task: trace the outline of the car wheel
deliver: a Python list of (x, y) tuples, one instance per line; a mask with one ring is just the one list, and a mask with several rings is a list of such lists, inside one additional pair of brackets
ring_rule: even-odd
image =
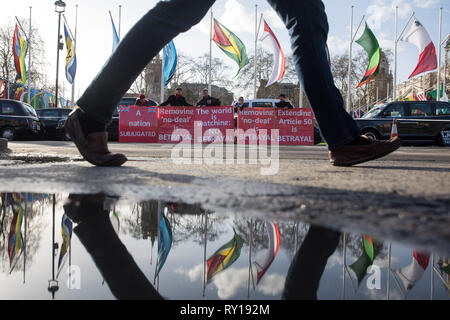
[(380, 136), (379, 136), (378, 132), (377, 132), (374, 130), (367, 130), (362, 133), (364, 135), (371, 140), (380, 140)]
[(7, 141), (11, 141), (15, 140), (15, 130), (12, 128), (5, 128), (1, 130), (1, 132), (0, 137), (9, 140)]

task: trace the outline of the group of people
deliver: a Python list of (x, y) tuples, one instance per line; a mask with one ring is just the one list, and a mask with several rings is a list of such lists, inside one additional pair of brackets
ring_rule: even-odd
[[(182, 88), (178, 87), (175, 91), (175, 94), (169, 96), (167, 100), (159, 105), (161, 106), (194, 106), (188, 103), (186, 99), (182, 94)], [(209, 91), (206, 87), (202, 91), (202, 99), (197, 102), (196, 106), (200, 107), (215, 106), (221, 106), (221, 101), (218, 99), (209, 95)], [(276, 107), (281, 108), (285, 108), (290, 109), (294, 108), (290, 102), (286, 100), (286, 96), (283, 94), (279, 95), (280, 102), (276, 103)], [(148, 101), (145, 96), (145, 95), (141, 94), (136, 100), (135, 106), (148, 106)], [(244, 98), (240, 97), (236, 103), (234, 103), (235, 112), (239, 109), (241, 110), (245, 107), (244, 102)]]

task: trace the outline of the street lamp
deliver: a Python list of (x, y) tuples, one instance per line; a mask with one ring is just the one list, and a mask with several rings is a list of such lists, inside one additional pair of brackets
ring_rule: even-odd
[(55, 2), (55, 12), (58, 13), (58, 26), (57, 47), (57, 55), (56, 74), (56, 78), (55, 99), (55, 106), (57, 109), (58, 105), (58, 93), (59, 73), (59, 51), (63, 49), (63, 43), (59, 41), (63, 38), (60, 34), (61, 30), (60, 28), (61, 22), (61, 14), (65, 12), (65, 9), (66, 5), (64, 1), (59, 0)]

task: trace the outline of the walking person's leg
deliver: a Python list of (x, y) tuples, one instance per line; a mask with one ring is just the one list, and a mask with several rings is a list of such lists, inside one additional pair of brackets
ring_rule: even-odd
[(164, 46), (179, 34), (188, 30), (202, 19), (216, 0), (170, 0), (160, 2), (143, 17), (139, 20), (123, 39), (115, 51), (78, 101), (79, 110), (72, 113), (67, 122), (67, 128), (83, 157), (90, 162), (96, 165), (107, 165), (118, 166), (126, 162), (126, 157), (122, 155), (114, 155), (109, 152), (107, 146), (107, 139), (106, 126), (111, 120), (114, 110), (122, 97), (145, 67), (160, 51)]
[(328, 31), (328, 24), (324, 6), (321, 0), (299, 0), (295, 1), (267, 0), (278, 13), (289, 31), (296, 70), (300, 81), (305, 91), (323, 135), (328, 144), (330, 152), (330, 159), (334, 165), (351, 165), (374, 159), (396, 150), (400, 145), (399, 141), (393, 141), (382, 143), (372, 142), (365, 138), (360, 136), (360, 130), (357, 124), (344, 108), (344, 101), (339, 91), (335, 86), (329, 63), (326, 44)]

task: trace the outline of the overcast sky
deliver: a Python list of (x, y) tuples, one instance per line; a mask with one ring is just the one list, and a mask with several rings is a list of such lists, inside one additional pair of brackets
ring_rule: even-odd
[[(441, 0), (324, 0), (330, 26), (328, 46), (332, 55), (348, 53), (350, 33), (350, 6), (354, 4), (354, 31), (363, 15), (379, 41), (382, 48), (393, 49), (395, 5), (399, 5), (399, 31), (403, 28), (412, 12), (414, 11), (418, 20), (423, 24), (437, 48), (439, 32), (439, 8), (444, 7), (443, 15), (442, 34), (443, 40), (450, 32), (450, 6), (447, 1)], [(108, 11), (111, 10), (117, 25), (119, 20), (119, 5), (122, 6), (121, 30), (122, 36), (133, 26), (135, 22), (158, 2), (155, 0), (66, 0), (66, 17), (73, 32), (75, 31), (75, 6), (78, 5), (77, 53), (78, 65), (76, 84), (76, 95), (81, 94), (103, 65), (111, 53), (112, 41), (111, 24)], [(241, 38), (246, 45), (249, 55), (254, 54), (254, 45), (255, 5), (258, 5), (258, 12), (262, 13), (278, 38), (286, 54), (291, 54), (289, 36), (281, 21), (265, 0), (217, 0), (213, 8), (214, 16), (228, 28)], [(31, 5), (32, 9), (32, 24), (39, 29), (45, 44), (48, 63), (48, 81), (53, 83), (56, 75), (56, 53), (57, 15), (54, 11), (54, 0), (17, 0), (3, 3), (0, 12), (0, 25), (14, 24), (14, 16), (28, 20)], [(180, 35), (174, 40), (177, 50), (191, 56), (199, 56), (209, 51), (209, 14), (199, 24), (186, 33)], [(406, 80), (417, 64), (418, 58), (418, 49), (409, 43), (400, 42), (398, 73), (399, 82)], [(238, 67), (214, 45), (212, 54), (230, 63), (230, 77), (236, 73)], [(70, 97), (69, 85), (64, 76), (64, 53), (61, 53), (60, 79), (65, 82), (65, 96)], [(355, 43), (354, 50), (361, 50)]]

